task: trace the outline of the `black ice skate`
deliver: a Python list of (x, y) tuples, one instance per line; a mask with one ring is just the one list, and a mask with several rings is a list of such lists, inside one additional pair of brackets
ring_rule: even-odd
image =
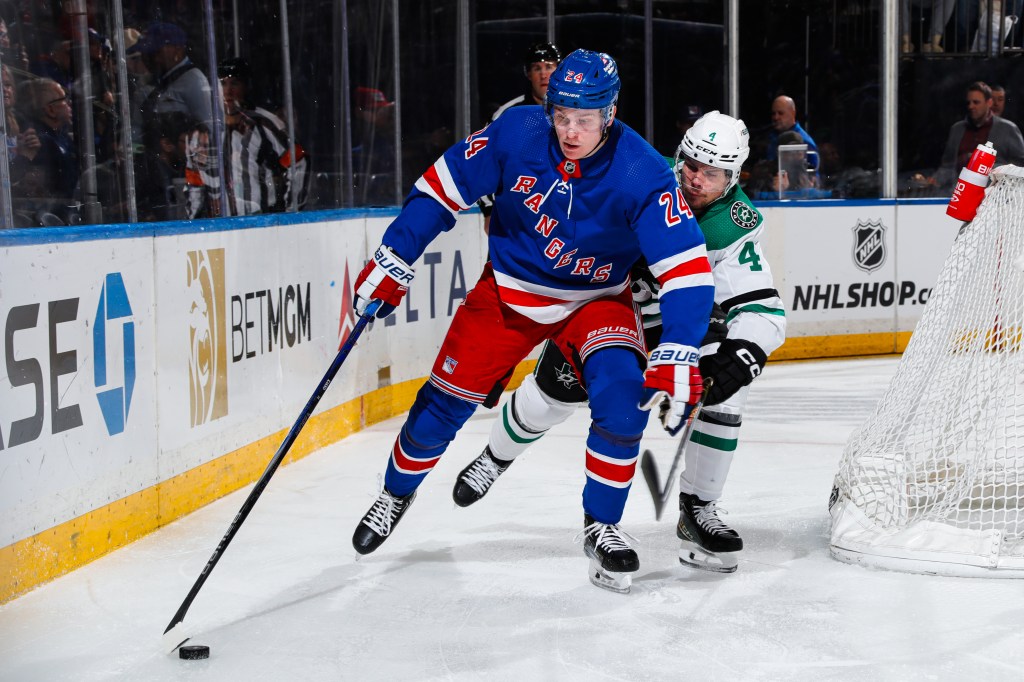
[(379, 496), (357, 527), (353, 536), (353, 545), (357, 552), (364, 555), (375, 551), (391, 533), (415, 498), (415, 491), (403, 497), (394, 496), (384, 487)]
[(476, 502), (482, 498), (500, 475), (510, 466), (511, 461), (502, 462), (493, 456), (488, 445), (482, 453), (465, 468), (461, 472), (453, 489), (453, 497), (456, 504), (461, 507), (466, 507)]
[(679, 557), (680, 563), (705, 570), (716, 572), (729, 573), (736, 571), (738, 562), (735, 554), (741, 550), (744, 544), (738, 533), (723, 522), (718, 515), (717, 501), (706, 502), (694, 495), (680, 493), (680, 517), (677, 526), (677, 535), (682, 541)]
[(584, 516), (584, 550), (587, 556), (591, 558), (590, 571), (590, 581), (595, 585), (617, 593), (626, 594), (631, 590), (631, 573), (638, 571), (639, 563), (637, 553), (626, 541), (630, 536), (620, 529), (617, 524), (605, 524), (594, 520), (588, 513)]

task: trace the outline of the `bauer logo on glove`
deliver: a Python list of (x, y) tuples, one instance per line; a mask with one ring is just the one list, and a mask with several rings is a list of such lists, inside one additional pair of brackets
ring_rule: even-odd
[(676, 344), (662, 344), (652, 351), (650, 357), (650, 365), (667, 364), (678, 364), (695, 365), (699, 360), (700, 356), (699, 351), (691, 347), (683, 346)]
[(391, 314), (404, 296), (415, 275), (414, 269), (406, 263), (389, 247), (382, 245), (375, 252), (373, 260), (369, 261), (357, 277), (354, 288), (354, 303), (357, 314), (362, 315), (371, 300), (381, 300), (382, 304), (376, 313), (376, 318), (384, 318)]
[(644, 399), (640, 405), (641, 409), (649, 410), (664, 399), (668, 402), (668, 408), (661, 416), (664, 428), (672, 435), (676, 435), (695, 405), (699, 402), (703, 391), (703, 381), (698, 367), (699, 353), (695, 348), (678, 344), (664, 343), (651, 352), (648, 368), (645, 372), (644, 389)]

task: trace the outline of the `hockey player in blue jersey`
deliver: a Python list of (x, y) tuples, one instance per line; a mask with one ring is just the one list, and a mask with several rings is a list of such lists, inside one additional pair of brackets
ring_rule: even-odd
[[(706, 330), (714, 293), (703, 236), (667, 164), (640, 136), (615, 118), (620, 83), (615, 62), (606, 54), (577, 50), (565, 58), (550, 78), (545, 105), (510, 108), (498, 120), (450, 148), (420, 178), (355, 285), (356, 309), (362, 311), (371, 299), (385, 302), (376, 315), (383, 318), (398, 304), (415, 276), (412, 264), (439, 233), (455, 226), (455, 214), (497, 188), (489, 233), (490, 261), (456, 314), (426, 383), (420, 391), (390, 453), (382, 492), (355, 529), (353, 545), (362, 555), (376, 550), (392, 532), (415, 498), (416, 490), (479, 403), (493, 408), (515, 368), (537, 344), (549, 339), (558, 346), (588, 389), (592, 421), (585, 448), (584, 551), (591, 559), (591, 582), (623, 593), (640, 561), (618, 525), (635, 471), (640, 439), (651, 407), (667, 399), (669, 426), (681, 424), (702, 392), (697, 349)], [(647, 360), (640, 318), (630, 292), (630, 267), (642, 255), (661, 285), (662, 340)]]

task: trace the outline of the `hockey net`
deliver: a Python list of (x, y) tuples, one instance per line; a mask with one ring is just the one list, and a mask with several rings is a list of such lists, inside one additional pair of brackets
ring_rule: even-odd
[(1024, 578), (1024, 169), (1007, 166), (995, 170), (975, 220), (961, 231), (885, 395), (867, 421), (852, 435), (841, 458), (830, 501), (832, 520), (831, 553), (840, 560), (896, 570), (947, 575)]

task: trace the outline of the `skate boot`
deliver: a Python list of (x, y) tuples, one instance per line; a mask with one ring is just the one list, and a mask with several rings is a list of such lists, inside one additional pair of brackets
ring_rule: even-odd
[(461, 472), (453, 489), (453, 497), (456, 504), (461, 507), (466, 507), (476, 502), (482, 498), (500, 475), (510, 466), (511, 461), (503, 462), (495, 458), (488, 445), (482, 453)]
[(354, 547), (359, 554), (368, 554), (376, 550), (391, 533), (415, 498), (415, 491), (403, 497), (394, 496), (384, 487), (379, 496), (355, 530), (352, 541)]
[(640, 566), (636, 551), (627, 543), (626, 538), (634, 539), (619, 528), (617, 524), (605, 524), (594, 520), (588, 513), (584, 516), (584, 550), (586, 555), (591, 558), (590, 569), (590, 581), (597, 586), (617, 593), (626, 594), (631, 590), (631, 573), (636, 572)]
[(735, 571), (738, 563), (736, 555), (743, 548), (743, 542), (738, 533), (723, 522), (718, 515), (717, 501), (706, 502), (694, 495), (680, 493), (680, 516), (676, 531), (678, 536), (682, 541), (679, 557), (680, 563), (705, 570), (716, 572), (730, 573)]

